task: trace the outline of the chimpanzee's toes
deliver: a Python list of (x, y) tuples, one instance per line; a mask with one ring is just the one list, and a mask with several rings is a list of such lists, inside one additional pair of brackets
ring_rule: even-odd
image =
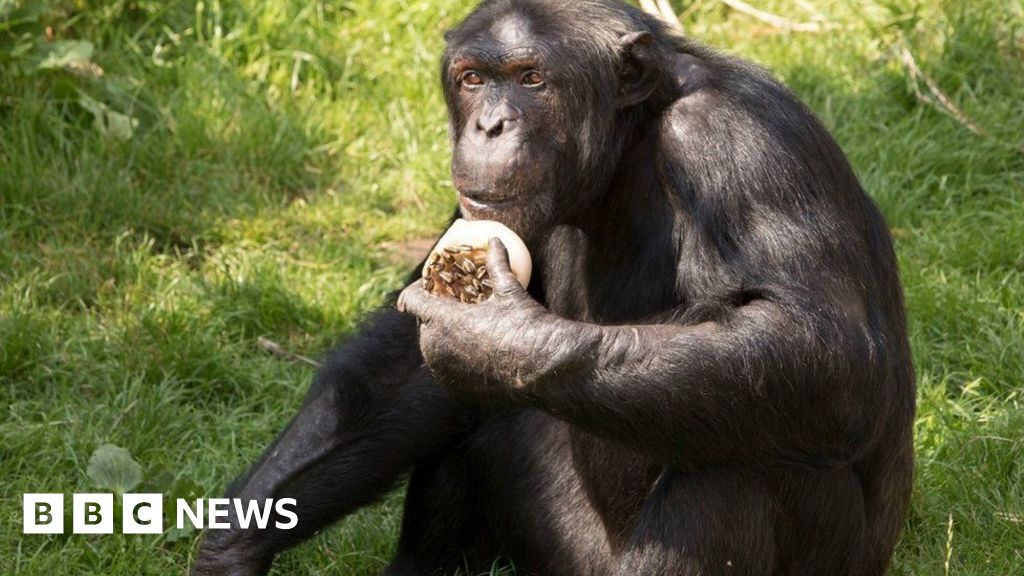
[(209, 532), (205, 534), (196, 559), (191, 571), (191, 576), (261, 576), (268, 573), (272, 560), (272, 555), (255, 549), (252, 544), (245, 541), (245, 533), (233, 531)]

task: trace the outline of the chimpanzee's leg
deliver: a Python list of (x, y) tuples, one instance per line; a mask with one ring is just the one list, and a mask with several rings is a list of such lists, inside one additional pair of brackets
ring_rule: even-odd
[(421, 361), (414, 321), (388, 310), (364, 325), (360, 334), (343, 346), (319, 373), (298, 415), (246, 475), (233, 483), (228, 496), (248, 500), (295, 498), (298, 523), (292, 530), (274, 529), (275, 515), (266, 530), (239, 530), (233, 511), (229, 518), (232, 530), (208, 530), (194, 566), (194, 575), (240, 576), (266, 573), (276, 553), (307, 538), (324, 526), (381, 497), (418, 463), (446, 447), (471, 424), (473, 411), (445, 389), (434, 384)]
[(518, 410), (495, 414), (482, 414), (479, 424), (452, 449), (443, 452), (439, 458), (416, 467), (406, 497), (401, 540), (396, 558), (386, 572), (386, 576), (420, 576), (485, 573), (499, 557), (511, 562), (519, 576), (605, 576), (612, 570), (613, 560), (605, 528), (585, 494), (580, 479), (573, 467), (568, 424), (538, 410)]
[(486, 504), (480, 501), (475, 479), (474, 462), (463, 450), (464, 446), (458, 445), (436, 457), (420, 463), (411, 475), (405, 497), (405, 507), (397, 555), (384, 573), (385, 576), (419, 576), (455, 574), (458, 570), (478, 566), (481, 559), (492, 560), (498, 554), (488, 530), (484, 527), (479, 507)]
[(768, 485), (759, 474), (740, 469), (686, 475), (671, 471), (664, 472), (648, 499), (638, 521), (631, 541), (619, 561), (618, 576), (770, 576), (777, 573), (776, 542), (776, 526), (780, 516)]

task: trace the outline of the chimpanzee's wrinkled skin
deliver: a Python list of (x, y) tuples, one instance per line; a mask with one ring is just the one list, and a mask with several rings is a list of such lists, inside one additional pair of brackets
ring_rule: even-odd
[(379, 497), (410, 477), (398, 553), (386, 575), (419, 575), (486, 570), (496, 557), (507, 558), (522, 575), (881, 575), (886, 569), (907, 508), (913, 472), (914, 381), (899, 280), (887, 227), (835, 142), (812, 114), (763, 70), (672, 35), (652, 17), (612, 1), (499, 0), (486, 2), (449, 35), (442, 70), (454, 145), (453, 176), (463, 217), (503, 221), (526, 239), (535, 261), (534, 279), (527, 292), (510, 275), (503, 245), (492, 243), (488, 262), (497, 287), (493, 298), (477, 306), (429, 295), (414, 283), (333, 354), (318, 375), (298, 416), (228, 495), (242, 499), (296, 498), (299, 522), (295, 530), (210, 531), (193, 569), (197, 575), (262, 575), (277, 553)]

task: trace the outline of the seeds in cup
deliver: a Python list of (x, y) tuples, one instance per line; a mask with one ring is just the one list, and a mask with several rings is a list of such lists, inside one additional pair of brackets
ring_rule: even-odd
[(460, 219), (454, 222), (429, 255), (422, 271), (422, 285), (424, 289), (435, 294), (454, 298), (466, 303), (481, 303), (492, 296), (494, 286), (487, 267), (487, 249), (490, 238), (498, 237), (508, 250), (511, 270), (524, 288), (528, 285), (532, 269), (531, 258), (524, 242), (511, 230), (499, 223), (490, 221), (468, 221)]

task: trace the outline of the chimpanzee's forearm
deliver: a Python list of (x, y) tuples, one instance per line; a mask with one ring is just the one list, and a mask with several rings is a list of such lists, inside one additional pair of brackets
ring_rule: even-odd
[[(832, 330), (837, 338), (850, 339), (824, 320), (817, 326), (797, 323), (779, 307), (764, 302), (739, 309), (728, 322), (685, 326), (671, 325), (599, 326), (549, 317), (545, 326), (526, 336), (535, 348), (533, 353), (519, 353), (511, 386), (519, 388), (530, 402), (591, 432), (622, 441), (665, 462), (714, 464), (736, 459), (780, 458), (825, 460), (846, 458), (863, 436), (865, 412), (860, 393), (852, 388), (868, 358), (832, 358), (821, 344), (821, 330)], [(851, 343), (845, 350), (864, 349)]]

